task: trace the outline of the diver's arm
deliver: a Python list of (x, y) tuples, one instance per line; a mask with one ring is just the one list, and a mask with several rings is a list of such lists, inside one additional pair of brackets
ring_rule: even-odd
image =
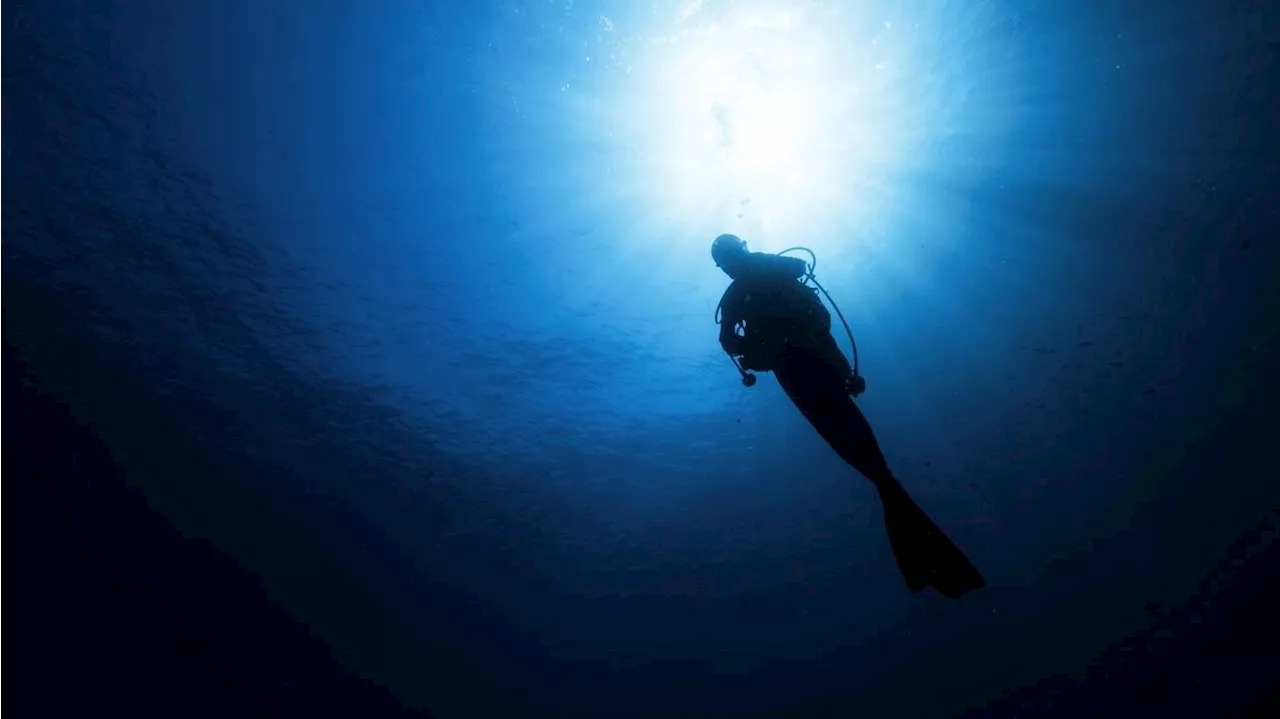
[[(731, 356), (738, 356), (744, 354), (743, 337), (737, 334), (736, 327), (742, 320), (741, 313), (735, 301), (722, 301), (722, 310), (719, 340), (723, 350)], [(725, 299), (729, 299), (727, 292)]]
[(731, 324), (727, 315), (722, 322), (720, 332), (720, 343), (725, 352), (732, 356), (739, 356), (744, 354), (744, 338), (737, 334), (735, 330), (736, 322)]

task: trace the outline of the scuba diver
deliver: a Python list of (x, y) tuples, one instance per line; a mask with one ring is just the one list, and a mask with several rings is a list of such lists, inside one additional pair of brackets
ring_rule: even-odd
[(714, 263), (732, 279), (717, 309), (721, 345), (737, 367), (747, 388), (755, 384), (755, 372), (773, 372), (784, 392), (836, 454), (874, 484), (883, 505), (886, 527), (891, 547), (909, 590), (915, 593), (928, 586), (953, 599), (986, 585), (982, 576), (957, 546), (952, 543), (906, 492), (887, 465), (871, 427), (852, 399), (865, 391), (865, 382), (858, 372), (856, 343), (851, 366), (831, 335), (831, 315), (816, 294), (820, 290), (831, 299), (813, 275), (814, 264), (785, 254), (797, 249), (814, 254), (805, 248), (791, 248), (778, 254), (750, 253), (744, 240), (728, 233), (715, 238), (711, 250)]

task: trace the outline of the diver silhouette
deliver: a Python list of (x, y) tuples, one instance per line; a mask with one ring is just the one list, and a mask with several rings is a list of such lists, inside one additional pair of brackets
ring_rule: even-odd
[(955, 599), (986, 584), (981, 574), (908, 494), (890, 470), (868, 422), (853, 400), (866, 388), (854, 362), (852, 367), (831, 334), (831, 315), (816, 294), (821, 287), (813, 276), (813, 267), (798, 257), (749, 252), (745, 241), (727, 233), (716, 238), (712, 245), (712, 260), (733, 280), (722, 297), (718, 311), (721, 347), (737, 365), (745, 386), (753, 386), (756, 377), (748, 371), (772, 371), (787, 396), (836, 454), (874, 484), (883, 505), (886, 528), (892, 549), (908, 588), (913, 593), (931, 585), (942, 595)]

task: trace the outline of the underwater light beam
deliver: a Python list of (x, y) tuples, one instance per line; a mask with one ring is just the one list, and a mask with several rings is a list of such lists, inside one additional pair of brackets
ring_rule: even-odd
[(798, 11), (750, 11), (742, 11), (650, 44), (646, 61), (653, 68), (631, 103), (630, 116), (640, 119), (635, 135), (658, 206), (697, 228), (702, 234), (735, 231), (772, 245), (827, 231), (834, 222), (847, 223), (863, 213), (879, 211), (903, 141), (903, 119), (892, 111), (904, 104), (894, 95), (902, 90), (901, 75), (888, 68), (889, 45), (854, 48), (837, 44), (838, 29)]

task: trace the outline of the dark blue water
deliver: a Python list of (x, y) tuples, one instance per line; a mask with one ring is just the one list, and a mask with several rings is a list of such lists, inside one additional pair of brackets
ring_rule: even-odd
[[(1277, 150), (1280, 17), (1262, 3), (553, 1), (455, 2), (7, 2), (3, 14), (4, 447), (8, 528), (10, 702), (38, 699), (46, 712), (374, 716), (403, 710), (445, 717), (925, 717), (1240, 716), (1276, 694), (1277, 432), (1280, 235)], [(718, 233), (737, 232), (759, 252), (805, 244), (818, 254), (817, 274), (851, 323), (869, 390), (859, 401), (902, 483), (985, 573), (989, 587), (956, 601), (903, 588), (872, 487), (834, 456), (768, 376), (747, 390), (719, 348), (713, 310), (727, 282), (707, 253)]]

